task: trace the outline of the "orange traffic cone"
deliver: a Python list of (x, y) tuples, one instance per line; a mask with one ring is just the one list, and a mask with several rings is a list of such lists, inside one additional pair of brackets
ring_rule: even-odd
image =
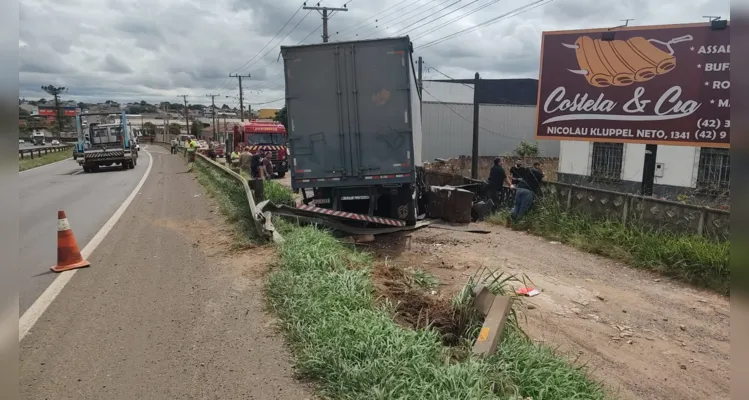
[(57, 264), (50, 269), (56, 272), (61, 272), (73, 269), (91, 266), (89, 262), (83, 259), (64, 211), (58, 211), (58, 227)]

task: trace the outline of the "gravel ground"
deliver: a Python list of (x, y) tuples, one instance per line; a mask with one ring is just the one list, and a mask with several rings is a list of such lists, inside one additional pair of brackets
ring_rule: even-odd
[(259, 247), (232, 254), (226, 253), (232, 241), (227, 235), (224, 220), (185, 166), (181, 158), (169, 155), (167, 150), (153, 150), (154, 165), (150, 176), (136, 199), (90, 259), (92, 266), (77, 273), (20, 345), (20, 389), (24, 399), (308, 399), (312, 390), (294, 379), (291, 364), (274, 319), (265, 312), (264, 282), (266, 272), (276, 255), (271, 247)]
[(488, 235), (427, 228), (404, 234), (381, 236), (371, 246), (381, 257), (388, 256), (395, 264), (428, 270), (442, 282), (438, 296), (453, 296), (466, 281), (484, 267), (521, 276), (525, 274), (542, 294), (524, 300), (521, 306), (521, 324), (533, 339), (558, 348), (572, 360), (589, 366), (594, 377), (605, 384), (615, 397), (623, 399), (729, 399), (730, 381), (729, 299), (711, 292), (696, 289), (668, 279), (531, 235), (483, 223), (471, 225), (492, 231)]

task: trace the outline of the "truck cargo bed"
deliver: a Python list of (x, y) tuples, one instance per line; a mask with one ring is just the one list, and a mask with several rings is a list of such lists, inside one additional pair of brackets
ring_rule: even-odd
[(409, 37), (399, 37), (386, 39), (281, 47), (285, 68), (289, 144), (291, 156), (290, 165), (293, 188), (350, 187), (413, 183), (415, 179), (414, 167), (421, 163), (421, 118)]

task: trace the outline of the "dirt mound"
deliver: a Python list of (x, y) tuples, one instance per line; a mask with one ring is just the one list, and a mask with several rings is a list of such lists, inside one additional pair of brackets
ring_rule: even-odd
[(459, 343), (459, 339), (467, 329), (464, 319), (456, 313), (448, 299), (435, 296), (412, 284), (408, 272), (400, 268), (380, 263), (372, 272), (372, 279), (377, 295), (390, 299), (396, 306), (396, 313), (395, 320), (403, 326), (414, 329), (424, 329), (430, 327), (441, 334), (443, 343), (448, 346), (454, 346)]

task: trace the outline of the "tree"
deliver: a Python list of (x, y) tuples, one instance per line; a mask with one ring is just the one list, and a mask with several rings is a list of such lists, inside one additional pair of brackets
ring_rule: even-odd
[(230, 109), (228, 105), (226, 104), (224, 104), (220, 107), (222, 108), (220, 109), (225, 111)]
[(138, 103), (142, 106), (144, 106), (144, 107), (148, 105), (149, 104), (145, 101), (143, 100)]
[(280, 122), (282, 124), (286, 127), (288, 126), (287, 123), (287, 117), (286, 106), (284, 106), (278, 111), (274, 117), (274, 121)]
[(530, 143), (523, 140), (517, 147), (514, 151), (517, 156), (522, 157), (537, 157), (540, 152), (537, 143)]
[(68, 90), (64, 87), (56, 87), (52, 85), (47, 85), (45, 86), (41, 86), (41, 89), (54, 97), (55, 113), (56, 114), (55, 119), (57, 127), (57, 133), (58, 141), (60, 138), (60, 133), (63, 128), (62, 114), (61, 112), (59, 98), (60, 95)]
[(30, 113), (26, 110), (22, 108), (19, 107), (19, 118), (20, 118), (24, 119), (29, 117), (30, 115)]
[(193, 120), (191, 124), (190, 130), (190, 134), (196, 137), (199, 137), (202, 131), (202, 123), (196, 120)]
[(156, 125), (150, 122), (147, 122), (143, 124), (143, 128), (144, 130), (148, 136), (155, 136), (156, 130)]
[(172, 135), (179, 135), (181, 132), (181, 128), (180, 124), (176, 123), (172, 123), (170, 124), (169, 125), (169, 134)]

